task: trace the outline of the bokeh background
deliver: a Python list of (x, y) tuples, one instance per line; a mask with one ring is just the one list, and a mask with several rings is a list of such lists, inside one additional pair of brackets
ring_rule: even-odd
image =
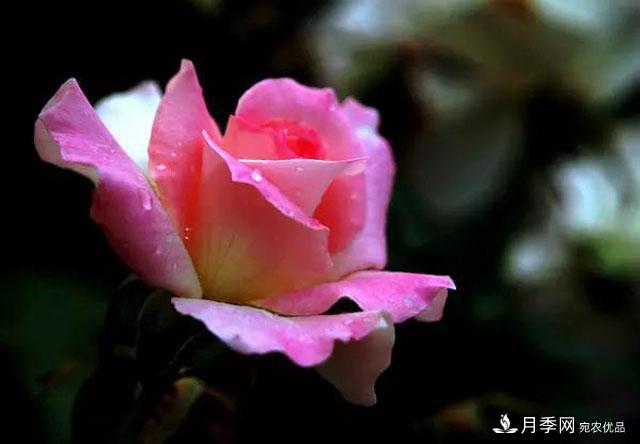
[[(516, 436), (515, 441), (636, 442), (640, 428), (640, 6), (635, 0), (419, 0), (247, 1), (243, 0), (113, 1), (98, 2), (10, 2), (10, 27), (3, 29), (5, 124), (4, 128), (2, 273), (0, 277), (0, 389), (3, 407), (1, 441), (27, 443), (116, 442), (114, 430), (132, 429), (148, 443), (233, 442), (339, 442), (448, 443), (507, 440), (490, 432), (503, 412), (520, 428), (522, 416), (574, 416), (577, 421), (625, 421), (626, 434)], [(223, 124), (243, 91), (262, 78), (288, 76), (310, 85), (334, 87), (342, 98), (351, 95), (381, 111), (381, 132), (391, 143), (399, 166), (388, 222), (389, 269), (452, 275), (459, 288), (450, 298), (442, 321), (434, 324), (406, 323), (398, 326), (393, 362), (378, 382), (378, 404), (370, 409), (350, 405), (313, 371), (297, 368), (278, 355), (255, 359), (231, 354), (197, 332), (198, 326), (162, 312), (163, 299), (142, 303), (150, 291), (134, 281), (122, 286), (128, 272), (87, 215), (92, 187), (87, 180), (38, 161), (31, 137), (36, 114), (64, 80), (74, 76), (92, 101), (150, 78), (165, 83), (176, 71), (183, 56), (195, 61), (211, 114)], [(164, 370), (185, 336), (203, 342), (185, 359), (204, 364), (198, 376), (176, 380)], [(154, 312), (142, 333), (134, 328)]]

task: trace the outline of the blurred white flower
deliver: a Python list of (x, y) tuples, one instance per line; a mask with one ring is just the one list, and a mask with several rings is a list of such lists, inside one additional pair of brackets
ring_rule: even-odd
[(485, 89), (518, 95), (518, 91), (540, 81), (570, 81), (582, 87), (584, 93), (598, 97), (614, 93), (640, 73), (640, 36), (637, 25), (640, 15), (640, 3), (632, 0), (432, 0), (341, 0), (312, 24), (312, 49), (320, 62), (319, 68), (329, 83), (350, 91), (365, 88), (385, 71), (388, 64), (408, 50), (414, 51), (413, 58), (417, 61), (412, 68), (427, 72), (413, 76), (418, 83), (425, 80), (452, 92), (454, 99), (459, 93), (459, 87), (444, 85), (447, 79), (456, 83), (460, 80), (447, 74), (437, 80), (431, 80), (430, 76), (437, 76), (443, 60), (453, 58), (466, 65), (470, 74), (465, 80), (483, 84)]
[[(406, 164), (406, 177), (416, 189), (438, 190), (419, 198), (425, 212), (442, 221), (463, 220), (491, 203), (499, 194), (521, 155), (522, 145), (520, 120), (524, 104), (542, 84), (588, 105), (606, 105), (640, 77), (640, 2), (621, 0), (401, 0), (338, 0), (327, 12), (312, 23), (311, 44), (323, 81), (351, 94), (358, 94), (371, 88), (393, 67), (400, 72), (405, 87), (422, 108), (426, 119), (421, 131), (410, 143)], [(587, 172), (588, 178), (570, 179), (570, 187), (583, 189), (590, 187), (584, 181), (607, 181), (597, 172)], [(571, 201), (571, 205), (581, 205), (582, 217), (590, 217), (592, 226), (607, 223), (599, 218), (594, 222), (584, 203)], [(604, 194), (608, 185), (594, 187)], [(590, 202), (604, 200), (584, 195)], [(616, 213), (612, 207), (601, 210)]]
[(560, 207), (559, 216), (563, 227), (569, 236), (575, 238), (585, 237), (587, 241), (591, 240), (603, 243), (609, 248), (635, 249), (635, 255), (631, 250), (628, 259), (640, 258), (640, 123), (621, 126), (616, 134), (613, 154), (607, 157), (578, 159), (563, 165), (556, 171), (556, 184), (560, 194)]
[(568, 162), (558, 168), (555, 174), (555, 184), (560, 194), (560, 207), (558, 213), (561, 225), (571, 234), (575, 236), (602, 236), (616, 230), (622, 208), (622, 201), (621, 188), (616, 182), (616, 170), (604, 158), (584, 158)]
[(544, 224), (545, 228), (525, 235), (511, 245), (506, 262), (508, 277), (521, 283), (542, 282), (562, 273), (570, 265), (569, 261), (576, 258), (567, 253), (571, 246), (578, 247), (588, 254), (579, 258), (587, 262), (602, 274), (636, 276), (640, 270), (640, 121), (620, 126), (613, 139), (613, 149), (608, 155), (579, 157), (565, 162), (557, 167), (553, 174), (553, 182), (558, 195), (557, 201)]
[(566, 246), (557, 235), (548, 230), (540, 233), (529, 233), (520, 237), (513, 242), (508, 250), (508, 254), (506, 268), (507, 278), (522, 284), (532, 284), (553, 279), (562, 269), (567, 259)]

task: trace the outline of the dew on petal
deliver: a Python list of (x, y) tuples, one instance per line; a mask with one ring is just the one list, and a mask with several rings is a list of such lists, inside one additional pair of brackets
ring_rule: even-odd
[(405, 298), (403, 301), (404, 306), (408, 309), (412, 309), (415, 308), (416, 304), (414, 300), (411, 298)]
[(145, 191), (139, 191), (138, 195), (140, 200), (141, 205), (144, 210), (149, 211), (152, 209), (152, 205), (151, 198), (147, 192)]
[(255, 182), (259, 182), (263, 179), (262, 175), (259, 171), (255, 170), (254, 169), (251, 173), (251, 177)]

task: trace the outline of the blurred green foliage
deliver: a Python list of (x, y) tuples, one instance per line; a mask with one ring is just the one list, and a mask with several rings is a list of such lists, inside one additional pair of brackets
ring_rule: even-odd
[(88, 283), (80, 278), (69, 275), (36, 273), (24, 271), (14, 276), (4, 276), (2, 280), (5, 286), (0, 304), (0, 344), (13, 359), (13, 363), (19, 370), (22, 381), (2, 381), (7, 385), (23, 383), (28, 393), (36, 403), (44, 424), (34, 424), (34, 428), (40, 426), (44, 428), (52, 443), (69, 443), (72, 409), (74, 400), (81, 385), (93, 369), (97, 355), (96, 342), (106, 309), (108, 290)]

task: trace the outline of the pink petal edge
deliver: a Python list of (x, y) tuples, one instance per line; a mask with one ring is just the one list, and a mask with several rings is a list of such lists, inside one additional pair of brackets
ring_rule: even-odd
[(299, 316), (315, 315), (325, 312), (340, 299), (344, 297), (351, 299), (363, 310), (383, 310), (389, 313), (396, 324), (413, 317), (425, 321), (438, 321), (442, 316), (448, 289), (456, 289), (451, 277), (386, 271), (361, 271), (352, 274), (339, 281), (325, 283), (316, 286), (255, 302), (256, 305), (284, 315)]
[(256, 189), (264, 198), (268, 202), (285, 216), (313, 230), (322, 230), (327, 231), (327, 228), (322, 225), (316, 220), (309, 216), (297, 205), (268, 180), (265, 179), (260, 170), (251, 168), (251, 162), (247, 163), (237, 160), (217, 144), (211, 136), (204, 130), (202, 136), (211, 150), (217, 154), (226, 164), (231, 174), (231, 178), (233, 182), (246, 184)]
[(332, 266), (328, 248), (328, 229), (307, 214), (298, 206), (279, 191), (259, 170), (251, 168), (229, 154), (204, 131), (203, 136), (207, 146), (204, 156), (200, 209), (200, 218), (194, 226), (189, 246), (207, 298), (235, 302), (243, 302), (306, 287), (322, 281)]
[(181, 62), (180, 71), (168, 82), (165, 93), (158, 107), (152, 127), (149, 148), (149, 165), (150, 175), (157, 186), (161, 197), (182, 235), (189, 230), (194, 218), (201, 178), (202, 156), (204, 145), (201, 135), (202, 131), (206, 131), (218, 141), (221, 137), (218, 127), (209, 114), (193, 63), (186, 59)]
[(387, 211), (390, 199), (395, 171), (395, 165), (390, 145), (377, 131), (379, 119), (375, 109), (364, 106), (352, 98), (347, 98), (341, 106), (352, 125), (352, 129), (360, 140), (364, 150), (363, 154), (367, 157), (367, 167), (364, 172), (365, 186), (366, 214), (364, 220), (364, 225), (360, 231), (344, 249), (333, 255), (334, 267), (330, 277), (335, 280), (355, 271), (367, 269), (383, 269), (386, 264), (386, 227)]
[(326, 160), (342, 160), (352, 158), (361, 157), (363, 153), (357, 136), (353, 133), (349, 119), (344, 114), (334, 92), (331, 88), (316, 88), (302, 85), (290, 78), (279, 78), (260, 81), (246, 91), (239, 100), (235, 114), (238, 118), (257, 126), (273, 118), (283, 118), (305, 123), (315, 129), (328, 147)]
[(118, 144), (102, 122), (74, 79), (69, 79), (57, 92), (40, 113), (35, 126), (35, 143), (38, 153), (42, 159), (60, 167), (73, 170), (91, 179), (96, 185), (91, 211), (91, 216), (103, 229), (112, 246), (128, 265), (149, 285), (163, 288), (184, 297), (201, 297), (201, 291), (197, 275), (189, 256), (169, 217), (152, 188), (139, 168)]
[(321, 375), (338, 389), (346, 400), (355, 404), (370, 406), (376, 403), (375, 383), (384, 370), (390, 366), (393, 346), (395, 341), (395, 331), (392, 320), (385, 314), (386, 327), (375, 330), (361, 340), (344, 343), (340, 342), (335, 343), (333, 353), (329, 359), (315, 368)]
[(375, 403), (374, 383), (381, 372), (389, 365), (394, 338), (393, 324), (384, 312), (374, 311), (333, 315), (325, 315), (302, 317), (282, 317), (261, 309), (204, 300), (173, 298), (172, 303), (179, 313), (193, 317), (204, 323), (208, 330), (236, 351), (247, 354), (263, 354), (280, 351), (301, 367), (317, 367), (320, 374), (339, 389), (348, 401), (368, 405)]
[[(326, 149), (325, 160), (344, 160), (369, 156), (347, 113), (339, 103), (332, 88), (316, 88), (302, 85), (290, 78), (264, 79), (247, 90), (240, 99), (235, 113), (239, 120), (258, 126), (272, 119), (289, 119), (308, 125), (318, 133)], [(363, 228), (366, 220), (367, 198), (372, 197), (365, 194), (366, 183), (363, 175), (354, 175), (336, 178), (327, 189), (316, 211), (315, 217), (331, 230), (329, 236), (329, 250), (333, 254), (344, 250)]]
[(263, 176), (279, 189), (281, 193), (302, 209), (309, 216), (313, 217), (315, 211), (328, 188), (336, 178), (353, 176), (362, 173), (366, 166), (366, 158), (337, 161), (331, 161), (312, 159), (255, 160), (240, 160), (241, 163), (253, 169), (260, 171)]

